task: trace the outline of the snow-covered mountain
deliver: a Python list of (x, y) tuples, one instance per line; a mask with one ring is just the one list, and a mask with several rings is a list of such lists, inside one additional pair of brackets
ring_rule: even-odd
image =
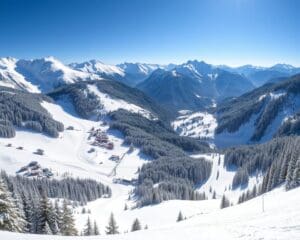
[(153, 71), (159, 68), (166, 68), (167, 66), (156, 64), (135, 63), (128, 63), (126, 62), (124, 63), (116, 65), (121, 68), (124, 72), (126, 75), (127, 79), (129, 79), (129, 85), (134, 86), (146, 79)]
[(168, 66), (161, 65), (157, 64), (135, 63), (128, 63), (126, 62), (121, 64), (115, 65), (109, 65), (97, 60), (91, 60), (86, 62), (80, 63), (73, 63), (68, 66), (72, 67), (72, 68), (83, 72), (95, 74), (101, 77), (106, 78), (113, 79), (124, 83), (130, 86), (134, 86), (140, 82), (144, 80), (155, 70), (159, 68), (167, 68)]
[(217, 107), (215, 114), (204, 112), (188, 113), (178, 117), (173, 123), (174, 129), (183, 136), (190, 136), (196, 138), (206, 138), (211, 139), (213, 143), (220, 147), (225, 147), (244, 144), (263, 142), (268, 141), (276, 136), (281, 136), (298, 135), (300, 130), (299, 125), (300, 99), (300, 74), (283, 81), (277, 83), (265, 85), (241, 96), (234, 99), (222, 102)]
[(203, 110), (207, 107), (213, 105), (212, 100), (208, 97), (204, 97), (204, 93), (201, 84), (198, 80), (176, 72), (175, 70), (169, 71), (158, 69), (150, 75), (150, 77), (143, 82), (136, 86), (143, 91), (148, 95), (167, 108), (175, 110), (190, 109), (194, 110), (197, 109), (201, 109)]
[(117, 66), (113, 65), (106, 64), (100, 61), (96, 60), (92, 60), (81, 63), (71, 63), (69, 66), (74, 69), (79, 71), (97, 75), (104, 78), (110, 78), (123, 82), (127, 82), (125, 75), (125, 73), (123, 69)]
[(220, 66), (219, 67), (225, 70), (242, 74), (252, 81), (255, 86), (258, 87), (270, 81), (272, 81), (272, 79), (280, 79), (294, 75), (298, 73), (300, 73), (300, 68), (298, 68), (288, 64), (276, 64), (276, 65), (269, 67), (263, 67), (250, 65), (246, 65), (238, 67), (229, 67), (224, 65)]
[(79, 71), (73, 69), (65, 65), (61, 62), (53, 57), (48, 57), (44, 58), (31, 60), (25, 60), (23, 59), (19, 60), (11, 58), (4, 58), (0, 59), (0, 85), (5, 86), (11, 87), (28, 91), (33, 92), (46, 92), (50, 91), (59, 86), (76, 82), (90, 80), (101, 79), (98, 75)]
[(31, 60), (19, 60), (16, 65), (17, 65), (17, 71), (21, 73), (26, 79), (28, 81), (39, 88), (42, 92), (46, 92), (51, 90), (59, 86), (67, 84), (74, 83), (79, 81), (83, 81), (95, 79), (102, 79), (96, 75), (75, 70), (65, 65), (58, 60), (52, 57), (48, 57), (46, 58)]
[(17, 64), (18, 60), (13, 58), (8, 57), (6, 58), (0, 58), (0, 86), (4, 86), (13, 88), (21, 90), (24, 90), (32, 92), (39, 92), (38, 86), (34, 86), (34, 85), (27, 81), (25, 77), (17, 71)]
[(226, 98), (238, 96), (254, 88), (254, 85), (245, 77), (241, 75), (222, 70), (204, 62), (200, 62), (196, 61), (189, 61), (184, 64), (176, 66), (173, 70), (167, 71), (159, 69), (152, 73), (148, 79), (136, 86), (159, 102), (175, 110), (184, 110), (182, 109), (197, 110), (204, 109), (212, 106), (213, 103), (224, 99)]

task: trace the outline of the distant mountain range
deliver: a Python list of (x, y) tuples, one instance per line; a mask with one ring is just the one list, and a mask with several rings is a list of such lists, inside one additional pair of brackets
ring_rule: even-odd
[(0, 86), (12, 87), (16, 89), (34, 92), (48, 92), (59, 86), (83, 81), (107, 79), (116, 80), (132, 87), (137, 87), (162, 105), (176, 111), (185, 109), (192, 110), (199, 110), (207, 108), (227, 98), (236, 97), (241, 95), (257, 87), (269, 82), (279, 82), (290, 76), (300, 72), (300, 69), (286, 64), (278, 64), (268, 68), (249, 65), (234, 68), (223, 65), (216, 66), (200, 61), (195, 60), (176, 65), (174, 64), (165, 65), (140, 63), (124, 63), (116, 65), (110, 65), (96, 60), (92, 60), (81, 63), (74, 63), (66, 65), (53, 57), (49, 57), (31, 60), (20, 60), (9, 58), (0, 58)]

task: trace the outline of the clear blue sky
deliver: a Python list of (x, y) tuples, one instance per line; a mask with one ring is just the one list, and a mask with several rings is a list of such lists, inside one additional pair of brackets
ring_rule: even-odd
[(80, 61), (91, 59), (98, 59), (108, 63), (117, 63), (125, 61), (133, 61), (165, 63), (173, 62), (177, 63), (192, 59), (204, 60), (210, 63), (219, 64), (239, 65), (249, 63), (261, 65), (270, 65), (277, 62), (290, 63), (300, 67), (300, 1), (296, 0), (72, 0), (0, 0), (0, 56), (12, 56), (18, 58), (33, 58), (52, 55), (65, 62)]

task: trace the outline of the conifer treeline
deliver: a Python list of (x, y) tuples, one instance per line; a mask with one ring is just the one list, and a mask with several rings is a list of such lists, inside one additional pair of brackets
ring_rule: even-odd
[(275, 138), (268, 143), (256, 145), (233, 148), (226, 151), (225, 156), (224, 165), (229, 168), (233, 166), (239, 168), (233, 180), (232, 188), (235, 188), (239, 186), (246, 185), (247, 187), (249, 176), (254, 175), (260, 172), (264, 174), (263, 182), (260, 191), (263, 193), (273, 189), (281, 184), (285, 183), (287, 189), (294, 188), (300, 186), (300, 137), (293, 136), (289, 137)]
[[(111, 196), (111, 189), (102, 184), (92, 180), (85, 180), (68, 178), (61, 180), (37, 179), (30, 179), (19, 176), (16, 177), (8, 176), (3, 170), (0, 175), (0, 230), (5, 230), (17, 232), (25, 232), (41, 234), (66, 235), (70, 236), (77, 235), (77, 231), (75, 227), (72, 209), (73, 205), (84, 204), (88, 201), (94, 200), (103, 196)], [(64, 201), (56, 200), (54, 205), (47, 197), (64, 199)]]

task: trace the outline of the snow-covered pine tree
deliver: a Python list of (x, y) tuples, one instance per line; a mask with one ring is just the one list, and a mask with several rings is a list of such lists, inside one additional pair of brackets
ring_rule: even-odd
[(62, 235), (71, 236), (75, 236), (77, 235), (77, 231), (75, 227), (75, 224), (72, 212), (70, 208), (69, 208), (66, 200), (65, 199), (63, 203), (62, 216), (62, 224), (63, 222), (61, 229), (61, 233)]
[(30, 198), (24, 195), (23, 194), (22, 198), (24, 213), (24, 218), (26, 222), (25, 231), (27, 232), (31, 232), (33, 219), (34, 212), (33, 208), (33, 204)]
[(7, 189), (1, 177), (0, 180), (0, 230), (4, 230), (18, 232), (23, 232), (25, 224), (25, 220), (21, 217), (20, 213), (17, 208), (15, 204), (15, 202), (12, 198), (11, 194)]
[(106, 234), (109, 235), (115, 234), (119, 234), (118, 227), (113, 214), (112, 212), (109, 219), (108, 227), (107, 225), (106, 230)]
[(57, 234), (58, 232), (58, 228), (55, 215), (55, 211), (52, 205), (49, 201), (45, 193), (41, 195), (43, 196), (42, 197), (39, 206), (37, 221), (38, 221), (37, 229), (37, 233), (40, 234)]
[(94, 221), (94, 225), (93, 229), (94, 231), (93, 235), (100, 235), (99, 228), (96, 221)]
[(93, 227), (89, 216), (87, 219), (87, 222), (83, 231), (84, 236), (89, 236), (93, 235), (94, 232)]
[(224, 194), (222, 197), (221, 204), (220, 208), (222, 209), (230, 206), (230, 202), (229, 201)]
[(58, 227), (59, 232), (57, 233), (60, 234), (60, 230), (63, 224), (62, 219), (62, 210), (60, 206), (59, 205), (59, 200), (56, 200), (55, 203), (54, 207), (55, 213), (56, 222)]
[(183, 220), (183, 216), (181, 211), (180, 210), (177, 218), (177, 222), (179, 222)]
[(214, 191), (213, 190), (212, 199), (216, 199), (216, 192)]
[(132, 226), (131, 230), (132, 232), (136, 231), (141, 230), (141, 225), (140, 221), (136, 218), (133, 223)]
[(300, 157), (299, 157), (295, 165), (294, 171), (293, 172), (292, 179), (290, 184), (292, 188), (294, 188), (300, 186)]

